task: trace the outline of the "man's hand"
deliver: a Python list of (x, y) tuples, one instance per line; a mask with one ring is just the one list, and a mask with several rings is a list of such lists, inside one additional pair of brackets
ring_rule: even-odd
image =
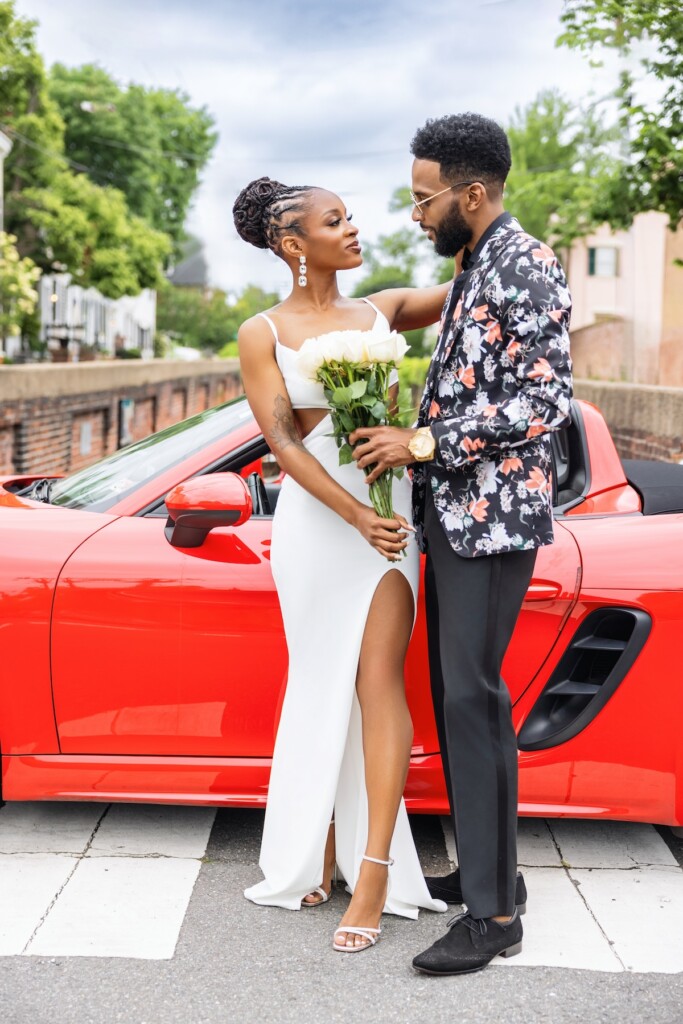
[(352, 445), (367, 438), (354, 449), (353, 457), (357, 462), (359, 468), (374, 466), (372, 472), (365, 478), (368, 484), (373, 483), (385, 469), (409, 465), (415, 461), (407, 446), (408, 442), (415, 433), (415, 429), (385, 426), (360, 428), (351, 433), (349, 440)]

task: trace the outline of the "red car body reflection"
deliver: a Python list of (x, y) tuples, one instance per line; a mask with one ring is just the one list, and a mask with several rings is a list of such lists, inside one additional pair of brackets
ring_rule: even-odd
[[(0, 714), (3, 796), (7, 800), (122, 800), (257, 806), (265, 803), (274, 737), (286, 682), (287, 654), (269, 560), (271, 517), (258, 510), (239, 526), (213, 528), (195, 548), (170, 543), (164, 498), (177, 484), (208, 472), (263, 473), (273, 501), (280, 478), (242, 398), (239, 423), (171, 465), (157, 467), (98, 511), (52, 505), (24, 494), (32, 479), (4, 478), (0, 490), (0, 634), (3, 657)], [(683, 617), (683, 511), (644, 514), (642, 494), (628, 481), (601, 413), (588, 403), (575, 403), (574, 426), (555, 446), (557, 489), (554, 545), (540, 549), (533, 578), (504, 665), (520, 742), (520, 813), (628, 819), (683, 825), (683, 698), (678, 655)], [(407, 688), (416, 734), (405, 798), (411, 811), (444, 812), (447, 806), (429, 690), (423, 598), (407, 661)]]

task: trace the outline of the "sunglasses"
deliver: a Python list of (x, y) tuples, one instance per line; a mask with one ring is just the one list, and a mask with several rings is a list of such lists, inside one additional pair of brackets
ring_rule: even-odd
[(409, 193), (415, 208), (421, 212), (422, 208), (423, 207), (434, 199), (443, 194), (456, 188), (466, 185), (471, 185), (475, 183), (475, 181), (460, 181), (462, 182), (455, 183), (436, 193), (421, 200), (418, 200), (412, 190)]

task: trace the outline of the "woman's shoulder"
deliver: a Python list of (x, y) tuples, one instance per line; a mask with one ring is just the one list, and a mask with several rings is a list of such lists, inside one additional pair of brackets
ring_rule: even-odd
[(397, 303), (396, 296), (391, 294), (396, 289), (387, 289), (362, 297), (356, 301), (368, 304), (382, 314), (389, 323), (391, 323), (395, 315)]
[(271, 313), (276, 313), (278, 309), (277, 305), (270, 309), (262, 311), (244, 320), (237, 331), (237, 341), (243, 351), (248, 347), (262, 349), (266, 347), (274, 349), (274, 343), (278, 338), (277, 329), (271, 317)]

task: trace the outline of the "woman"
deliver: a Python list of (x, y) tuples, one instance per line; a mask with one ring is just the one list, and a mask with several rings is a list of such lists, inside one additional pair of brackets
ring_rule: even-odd
[(411, 536), (409, 479), (394, 482), (395, 519), (381, 520), (369, 503), (363, 474), (355, 465), (340, 466), (322, 387), (298, 373), (295, 354), (305, 339), (338, 330), (408, 330), (437, 321), (449, 287), (387, 290), (365, 301), (341, 296), (335, 274), (362, 264), (358, 233), (338, 196), (317, 187), (287, 187), (263, 177), (242, 190), (232, 210), (240, 237), (281, 257), (293, 272), (293, 291), (282, 303), (242, 324), (238, 337), (243, 382), (252, 410), (285, 474), (273, 524), (271, 562), (281, 605), (289, 653), (289, 677), (275, 747), (260, 860), (265, 879), (244, 894), (255, 903), (299, 909), (328, 901), (336, 861), (353, 896), (333, 940), (335, 950), (356, 952), (376, 944), (382, 910), (416, 919), (419, 907), (442, 911), (446, 905), (430, 897), (424, 882), (402, 798), (410, 757), (412, 724), (405, 697), (403, 665), (415, 615), (419, 565), (418, 551)]

